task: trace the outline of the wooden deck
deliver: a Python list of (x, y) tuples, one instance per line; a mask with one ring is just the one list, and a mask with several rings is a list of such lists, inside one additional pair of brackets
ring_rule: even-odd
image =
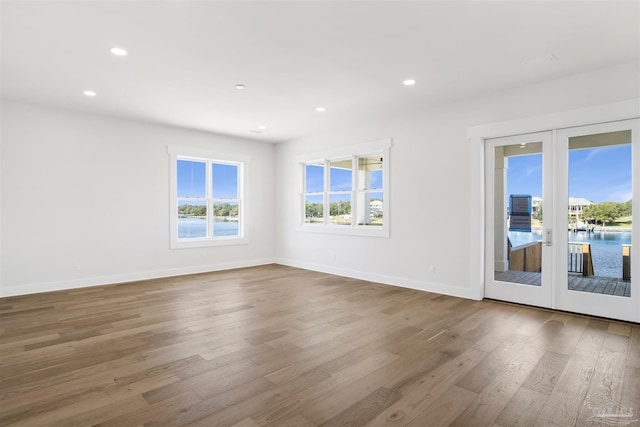
[[(596, 276), (584, 276), (580, 274), (569, 273), (569, 280), (568, 284), (570, 290), (619, 296), (630, 297), (631, 287), (631, 282), (622, 280), (621, 278), (616, 278)], [(495, 279), (501, 281), (537, 286), (541, 286), (541, 273), (537, 272), (508, 271), (506, 272), (495, 272)]]
[(640, 409), (640, 325), (606, 320), (493, 301), (474, 301), (275, 265), (6, 298), (0, 298), (0, 425), (9, 427), (131, 426), (276, 427), (356, 426), (471, 427), (543, 426), (548, 427), (603, 425), (600, 415), (606, 410), (609, 423), (624, 420), (630, 410), (636, 419)]

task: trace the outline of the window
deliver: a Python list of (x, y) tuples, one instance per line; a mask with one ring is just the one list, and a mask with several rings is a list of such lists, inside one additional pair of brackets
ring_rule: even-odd
[(234, 159), (230, 156), (218, 156), (226, 160), (220, 160), (209, 153), (169, 147), (171, 162), (171, 248), (197, 247), (245, 243), (244, 222), (244, 207), (242, 189), (245, 161)]
[(388, 159), (391, 141), (387, 139), (312, 155), (298, 157), (301, 173), (301, 218), (299, 226), (300, 231), (337, 233), (388, 237), (389, 208), (385, 201), (388, 197), (389, 186)]

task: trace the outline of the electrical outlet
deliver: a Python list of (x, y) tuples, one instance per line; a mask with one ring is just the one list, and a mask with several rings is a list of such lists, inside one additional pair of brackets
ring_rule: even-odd
[(76, 261), (76, 262), (73, 263), (72, 267), (73, 271), (79, 271), (80, 269), (80, 263)]

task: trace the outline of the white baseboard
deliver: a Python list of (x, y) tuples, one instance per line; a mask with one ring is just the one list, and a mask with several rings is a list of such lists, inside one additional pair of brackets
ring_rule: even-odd
[(469, 288), (455, 287), (436, 283), (374, 273), (312, 263), (289, 259), (277, 258), (273, 261), (278, 264), (336, 275), (385, 284), (441, 294), (469, 299), (480, 300), (482, 299), (477, 290)]
[(6, 297), (53, 291), (65, 290), (120, 283), (161, 278), (184, 275), (258, 266), (275, 263), (275, 259), (271, 258), (263, 258), (265, 259), (244, 260), (225, 263), (202, 265), (149, 271), (109, 275), (89, 277), (77, 279), (35, 283), (11, 287), (3, 286), (0, 290), (0, 297)]
[(263, 258), (265, 259), (248, 260), (159, 270), (89, 277), (77, 279), (35, 283), (12, 287), (3, 286), (0, 290), (0, 297), (24, 295), (45, 292), (74, 289), (161, 278), (257, 266), (275, 263), (283, 265), (363, 280), (458, 297), (479, 300), (477, 291), (469, 288), (456, 287), (435, 283), (343, 268), (288, 259), (276, 258)]

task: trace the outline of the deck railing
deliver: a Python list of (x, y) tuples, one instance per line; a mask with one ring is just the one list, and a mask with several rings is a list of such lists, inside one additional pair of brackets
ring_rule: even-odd
[(509, 264), (509, 269), (513, 271), (537, 272), (541, 272), (542, 246), (542, 242), (534, 242), (513, 248), (511, 246), (509, 241), (509, 250), (508, 254)]
[(622, 276), (623, 280), (631, 280), (631, 244), (622, 244)]
[[(542, 242), (534, 242), (513, 248), (510, 241), (508, 241), (508, 250), (509, 270), (513, 271), (536, 272), (541, 272), (541, 256)], [(568, 272), (573, 273), (580, 273), (585, 276), (592, 276), (595, 274), (591, 252), (590, 243), (578, 242), (568, 242)], [(622, 279), (627, 281), (631, 279), (631, 244), (622, 244)]]
[(590, 248), (590, 243), (576, 242), (568, 242), (568, 272), (581, 273), (585, 276), (590, 276), (594, 275), (594, 271)]

